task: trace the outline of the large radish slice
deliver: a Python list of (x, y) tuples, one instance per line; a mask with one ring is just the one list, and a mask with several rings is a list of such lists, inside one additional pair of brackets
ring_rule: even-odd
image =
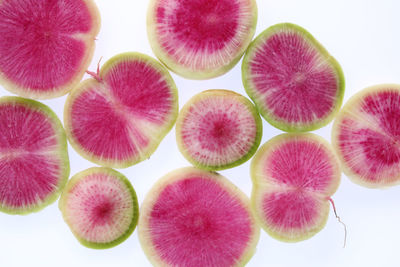
[(154, 266), (216, 266), (220, 267), (231, 266), (244, 266), (250, 259), (254, 253), (259, 237), (259, 228), (252, 215), (248, 198), (236, 187), (221, 175), (189, 167), (176, 170), (168, 174), (157, 182), (147, 195), (141, 207), (141, 215), (139, 219), (138, 229), (139, 239), (145, 253)]
[(90, 248), (101, 249), (111, 248), (119, 244), (128, 238), (134, 230), (136, 226), (138, 218), (138, 203), (135, 191), (127, 178), (119, 172), (109, 168), (101, 168), (97, 167), (85, 170), (73, 176), (66, 186), (61, 196), (59, 203), (59, 207), (62, 213), (64, 219), (80, 243)]
[(40, 210), (57, 199), (69, 176), (69, 163), (65, 133), (60, 121), (50, 108), (38, 102), (18, 97), (0, 97), (0, 104), (0, 211), (12, 214), (25, 214)]
[(393, 85), (387, 84), (373, 86), (363, 90), (352, 97), (346, 104), (339, 114), (335, 121), (332, 131), (332, 142), (342, 163), (343, 169), (346, 175), (354, 182), (360, 185), (373, 188), (389, 187), (400, 183), (400, 90), (400, 85)]
[(68, 139), (77, 152), (87, 159), (104, 166), (120, 168), (125, 168), (148, 158), (155, 150), (163, 138), (170, 130), (175, 122), (178, 112), (178, 99), (176, 86), (168, 71), (159, 63), (153, 59), (143, 54), (130, 52), (117, 55), (106, 62), (98, 74), (93, 74), (94, 78), (86, 80), (73, 90), (67, 99), (64, 112), (64, 120)]
[(200, 168), (211, 170), (218, 170), (230, 168), (242, 164), (254, 155), (260, 143), (262, 135), (262, 122), (254, 105), (245, 97), (232, 91), (226, 90), (208, 90), (196, 95), (187, 102), (179, 113), (176, 126), (176, 136), (179, 149), (182, 153), (191, 163)]
[(257, 9), (255, 0), (150, 0), (147, 18), (147, 28), (149, 41), (155, 55), (171, 70), (184, 77), (192, 79), (207, 79), (219, 76), (230, 70), (239, 60), (247, 48), (254, 35), (257, 21)]
[(78, 84), (90, 62), (94, 49), (94, 41), (100, 27), (100, 17), (95, 3), (91, 0), (2, 0), (0, 4), (0, 84), (10, 91), (22, 96), (41, 99), (54, 98), (65, 94)]
[(251, 175), (253, 183), (253, 189), (251, 199), (253, 208), (257, 219), (265, 231), (273, 237), (279, 240), (289, 242), (297, 242), (310, 238), (321, 230), (325, 225), (328, 217), (330, 196), (336, 191), (339, 185), (341, 173), (338, 161), (329, 144), (321, 138), (313, 134), (283, 134), (273, 138), (262, 146), (253, 158), (251, 166)]
[(260, 34), (251, 44), (243, 60), (242, 69), (242, 75), (243, 83), (247, 93), (255, 103), (263, 117), (272, 125), (282, 130), (292, 132), (302, 132), (317, 129), (329, 123), (338, 111), (342, 102), (344, 91), (344, 78), (342, 70), (338, 63), (311, 34), (304, 29), (296, 25), (288, 23), (283, 23), (272, 26)]

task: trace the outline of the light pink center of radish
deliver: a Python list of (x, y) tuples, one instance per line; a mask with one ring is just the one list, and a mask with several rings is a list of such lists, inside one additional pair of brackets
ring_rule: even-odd
[(0, 71), (7, 79), (20, 86), (42, 91), (53, 90), (57, 87), (65, 85), (75, 77), (77, 71), (81, 66), (86, 55), (86, 46), (79, 35), (88, 33), (93, 28), (91, 15), (84, 0), (63, 0), (59, 1), (37, 0), (5, 0), (0, 2), (0, 54)]
[(75, 233), (86, 241), (98, 243), (106, 243), (114, 241), (126, 232), (131, 224), (133, 216), (133, 200), (129, 190), (122, 181), (110, 175), (97, 173), (85, 177), (78, 181), (68, 193), (65, 213), (67, 220)]
[(320, 54), (316, 47), (299, 34), (292, 32), (279, 32), (268, 38), (254, 54), (251, 59), (249, 64), (250, 70), (250, 80), (255, 89), (255, 94), (259, 100), (259, 105), (278, 121), (295, 124), (298, 123), (309, 124), (315, 121), (323, 118), (330, 114), (336, 104), (336, 97), (338, 93), (338, 84), (336, 71)]
[(208, 178), (190, 177), (176, 182), (165, 187), (157, 198), (150, 215), (149, 229), (152, 242), (160, 258), (171, 266), (232, 266), (243, 254), (252, 235), (252, 231), (250, 215), (240, 200), (225, 189), (219, 183)]
[(30, 109), (20, 104), (6, 104), (2, 103), (0, 109), (0, 204), (12, 208), (17, 208), (32, 207), (42, 201), (45, 201), (47, 197), (56, 191), (59, 183), (60, 167), (63, 164), (58, 151), (60, 149), (52, 120), (42, 112)]

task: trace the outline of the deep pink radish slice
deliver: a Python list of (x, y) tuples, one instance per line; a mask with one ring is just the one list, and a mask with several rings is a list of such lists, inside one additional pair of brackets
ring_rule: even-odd
[(148, 158), (155, 150), (163, 138), (170, 130), (175, 122), (178, 111), (178, 99), (176, 86), (172, 78), (162, 65), (148, 56), (138, 53), (124, 53), (111, 58), (92, 79), (86, 80), (73, 90), (67, 99), (64, 112), (64, 119), (67, 135), (70, 142), (77, 152), (87, 159), (104, 166), (122, 168), (130, 166)]
[(265, 231), (273, 237), (279, 240), (289, 242), (297, 242), (310, 238), (324, 227), (328, 217), (330, 196), (335, 193), (339, 185), (341, 172), (339, 167), (339, 163), (329, 144), (321, 138), (313, 134), (283, 134), (273, 138), (262, 146), (253, 158), (251, 166), (251, 175), (253, 183), (253, 189), (251, 199), (253, 208), (257, 219)]
[(190, 167), (173, 171), (158, 181), (148, 194), (142, 204), (138, 227), (139, 240), (146, 255), (154, 266), (244, 266), (252, 256), (259, 238), (259, 228), (256, 224), (251, 212), (248, 198), (236, 187), (221, 175)]
[(192, 79), (207, 79), (222, 75), (231, 69), (239, 60), (247, 48), (254, 35), (257, 21), (257, 8), (255, 0), (150, 0), (147, 18), (147, 29), (149, 41), (155, 55), (171, 70), (184, 77)]
[(79, 242), (85, 246), (96, 249), (104, 249), (113, 247), (119, 244), (128, 238), (134, 230), (136, 226), (138, 218), (138, 203), (135, 191), (127, 178), (119, 172), (109, 168), (91, 168), (74, 175), (68, 183), (60, 198), (59, 207), (62, 213), (64, 219)]
[(0, 4), (0, 83), (5, 89), (22, 96), (41, 99), (54, 98), (65, 94), (78, 84), (90, 62), (94, 48), (94, 41), (100, 27), (100, 17), (95, 3), (91, 0), (60, 0), (56, 1), (46, 0), (2, 0)]
[(283, 23), (272, 26), (260, 34), (251, 44), (243, 60), (242, 69), (242, 75), (243, 83), (247, 93), (255, 103), (263, 117), (272, 125), (282, 130), (290, 132), (303, 132), (317, 129), (329, 123), (338, 111), (342, 102), (344, 91), (344, 78), (342, 70), (338, 63), (313, 36), (304, 29), (296, 25), (288, 23)]
[(400, 85), (391, 85), (387, 84), (370, 87), (358, 93), (349, 100), (339, 114), (335, 121), (332, 131), (332, 142), (342, 163), (343, 170), (348, 177), (354, 182), (363, 186), (374, 188), (388, 187), (400, 183), (400, 128), (399, 124), (400, 112)]
[(38, 102), (18, 97), (0, 97), (0, 104), (0, 211), (12, 214), (25, 214), (38, 211), (55, 201), (66, 182), (69, 176), (69, 162), (67, 150), (67, 143), (65, 133), (60, 121), (50, 108)]
[(242, 164), (254, 155), (260, 143), (262, 135), (262, 122), (254, 105), (246, 98), (241, 95), (229, 90), (208, 90), (196, 95), (187, 102), (179, 113), (176, 126), (176, 136), (179, 149), (188, 161), (200, 168), (211, 170), (218, 170), (230, 168)]

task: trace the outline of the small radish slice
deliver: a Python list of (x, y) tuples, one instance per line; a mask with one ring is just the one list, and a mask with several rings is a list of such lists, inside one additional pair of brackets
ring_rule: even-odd
[(64, 219), (80, 243), (90, 248), (99, 249), (104, 249), (113, 247), (119, 244), (128, 238), (134, 230), (136, 226), (138, 218), (138, 203), (135, 191), (127, 178), (119, 172), (109, 168), (91, 168), (74, 175), (68, 183), (60, 198), (59, 207), (62, 213)]
[(330, 196), (335, 193), (339, 185), (341, 173), (338, 161), (329, 144), (321, 138), (313, 134), (283, 134), (273, 138), (262, 146), (253, 158), (251, 166), (251, 175), (253, 183), (253, 189), (251, 199), (253, 208), (257, 219), (265, 231), (273, 237), (279, 240), (289, 242), (297, 242), (310, 238), (321, 230), (325, 225), (328, 217)]
[(243, 163), (253, 156), (257, 149), (260, 143), (262, 135), (262, 122), (254, 105), (246, 98), (241, 95), (229, 90), (208, 90), (196, 95), (185, 104), (178, 116), (176, 128), (176, 136), (179, 149), (185, 157), (188, 160), (197, 167), (210, 170), (220, 170), (234, 167)]

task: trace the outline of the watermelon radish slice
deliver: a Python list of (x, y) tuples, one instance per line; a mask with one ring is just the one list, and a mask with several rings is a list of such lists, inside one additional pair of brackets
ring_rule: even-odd
[(55, 201), (58, 197), (69, 176), (69, 163), (66, 136), (61, 123), (54, 112), (48, 107), (38, 102), (18, 97), (0, 97), (0, 104), (0, 211), (11, 214), (25, 214), (38, 211)]
[(344, 91), (344, 78), (342, 70), (337, 61), (315, 40), (313, 36), (304, 29), (296, 25), (288, 23), (283, 23), (272, 26), (260, 34), (252, 43), (247, 51), (242, 63), (242, 80), (247, 93), (255, 103), (261, 114), (271, 125), (282, 130), (290, 132), (303, 132), (317, 129), (329, 123), (338, 111), (342, 103)]
[(113, 247), (121, 243), (131, 235), (136, 226), (138, 218), (138, 203), (135, 191), (127, 178), (119, 172), (109, 168), (99, 167), (95, 167), (83, 171), (75, 175), (71, 178), (61, 196), (59, 203), (59, 207), (62, 213), (64, 219), (79, 242), (87, 247), (97, 249), (104, 249)]
[(287, 242), (297, 242), (310, 238), (324, 227), (328, 218), (330, 197), (339, 187), (341, 173), (338, 161), (329, 144), (320, 137), (313, 134), (283, 134), (273, 138), (261, 147), (254, 157), (251, 164), (251, 175), (253, 183), (253, 189), (251, 197), (252, 205), (257, 219), (264, 230), (273, 237), (279, 240)]
[(399, 184), (400, 180), (400, 129), (399, 125), (400, 111), (400, 85), (395, 85), (387, 84), (369, 87), (355, 95), (349, 100), (339, 114), (335, 121), (332, 131), (332, 142), (342, 164), (344, 173), (354, 182), (360, 185), (372, 188), (378, 188), (387, 187)]
[(138, 227), (139, 240), (146, 255), (154, 266), (244, 266), (254, 254), (260, 231), (252, 215), (248, 198), (236, 187), (221, 175), (190, 167), (174, 170), (158, 181), (146, 196), (142, 204)]
[(164, 67), (152, 58), (139, 53), (130, 52), (117, 55), (106, 62), (98, 73), (92, 73), (94, 78), (86, 80), (73, 90), (67, 98), (64, 111), (64, 120), (68, 139), (77, 152), (87, 159), (91, 161), (107, 167), (124, 168), (130, 166), (148, 158), (155, 150), (165, 135), (169, 132), (176, 120), (178, 112), (178, 99), (176, 86), (172, 78)]
[(176, 127), (176, 136), (179, 149), (188, 161), (200, 168), (211, 170), (220, 170), (234, 167), (243, 163), (253, 156), (257, 149), (260, 143), (262, 135), (262, 122), (254, 105), (246, 98), (241, 95), (229, 90), (207, 90), (196, 95), (188, 101), (182, 109), (178, 116)]
[(238, 62), (250, 43), (254, 35), (257, 21), (257, 8), (255, 0), (150, 0), (147, 18), (147, 29), (149, 41), (155, 55), (169, 68), (176, 73), (186, 78), (195, 79), (208, 79), (222, 75), (231, 69)]
[(52, 98), (64, 95), (80, 82), (92, 58), (95, 38), (100, 28), (100, 16), (93, 0), (61, 0), (57, 1), (43, 0), (2, 0), (0, 4), (0, 83), (5, 89), (22, 96), (40, 99)]

